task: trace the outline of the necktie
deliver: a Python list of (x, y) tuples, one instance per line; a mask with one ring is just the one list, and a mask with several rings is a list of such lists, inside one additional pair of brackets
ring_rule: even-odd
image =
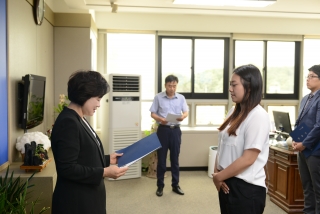
[(311, 99), (314, 95), (315, 94), (310, 93), (312, 94), (309, 94), (308, 98), (300, 114), (296, 124), (295, 123), (296, 126), (299, 125), (301, 118), (303, 114), (309, 103)]

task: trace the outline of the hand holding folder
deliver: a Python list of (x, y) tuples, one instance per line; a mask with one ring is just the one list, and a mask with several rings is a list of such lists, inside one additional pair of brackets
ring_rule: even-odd
[(150, 153), (162, 147), (156, 133), (154, 133), (150, 135), (123, 149), (116, 151), (116, 153), (123, 153), (123, 155), (118, 157), (118, 167), (129, 166), (137, 161), (141, 159)]
[[(307, 136), (311, 130), (305, 123), (302, 123), (291, 132), (290, 135), (292, 137), (293, 141), (298, 142), (303, 142), (304, 140)], [(307, 148), (305, 148), (302, 152), (307, 159), (312, 153), (314, 151), (318, 150), (320, 147), (320, 142), (318, 142), (318, 143), (313, 150), (311, 150)]]
[(298, 124), (300, 125), (294, 129), (290, 134), (291, 138), (292, 136), (293, 141), (297, 142), (301, 142), (306, 138), (308, 134), (311, 130), (305, 123), (300, 123), (302, 124)]

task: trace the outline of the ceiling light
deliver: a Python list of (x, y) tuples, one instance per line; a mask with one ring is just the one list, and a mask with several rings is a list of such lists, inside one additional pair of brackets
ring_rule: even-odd
[(173, 4), (193, 5), (204, 6), (227, 6), (246, 7), (265, 7), (269, 5), (273, 4), (277, 1), (275, 0), (173, 0)]

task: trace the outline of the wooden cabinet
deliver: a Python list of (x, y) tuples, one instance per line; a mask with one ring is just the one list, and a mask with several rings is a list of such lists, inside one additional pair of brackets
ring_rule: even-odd
[(269, 152), (269, 156), (268, 161), (266, 167), (267, 168), (266, 173), (266, 184), (268, 188), (268, 192), (271, 201), (288, 213), (303, 213), (302, 210), (304, 206), (304, 199), (303, 190), (301, 182), (300, 177), (297, 160), (297, 156), (296, 152), (282, 148), (271, 146)]

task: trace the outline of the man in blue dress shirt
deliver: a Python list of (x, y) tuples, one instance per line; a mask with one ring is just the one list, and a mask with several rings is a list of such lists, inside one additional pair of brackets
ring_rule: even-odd
[[(157, 130), (157, 134), (161, 144), (163, 147), (157, 150), (158, 159), (157, 172), (157, 187), (156, 195), (160, 197), (163, 195), (164, 181), (164, 177), (166, 170), (166, 160), (168, 149), (170, 150), (170, 157), (172, 177), (172, 190), (176, 193), (180, 195), (184, 195), (184, 193), (181, 189), (179, 185), (179, 157), (181, 141), (181, 137), (180, 122), (184, 120), (188, 115), (188, 107), (184, 96), (176, 92), (178, 82), (178, 78), (174, 75), (170, 75), (165, 78), (165, 85), (166, 91), (158, 93), (155, 97), (153, 101), (152, 105), (150, 109), (151, 117), (156, 120), (159, 125)], [(177, 115), (181, 115), (176, 122), (169, 122), (165, 119), (169, 113)]]

